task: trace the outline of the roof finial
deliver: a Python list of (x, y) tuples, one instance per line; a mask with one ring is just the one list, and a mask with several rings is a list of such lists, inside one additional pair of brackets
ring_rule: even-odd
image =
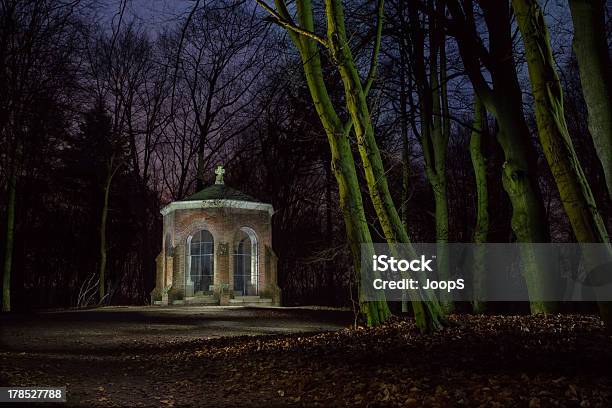
[(216, 179), (215, 184), (219, 184), (223, 185), (224, 183), (223, 176), (225, 172), (225, 171), (222, 165), (218, 165), (215, 171), (216, 177)]

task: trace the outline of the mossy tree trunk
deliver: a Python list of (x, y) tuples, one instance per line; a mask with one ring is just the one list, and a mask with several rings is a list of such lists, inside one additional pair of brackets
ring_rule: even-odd
[[(471, 1), (466, 2), (465, 15), (456, 0), (449, 0), (447, 4), (455, 21), (461, 27), (453, 33), (457, 39), (464, 66), (478, 96), (487, 110), (493, 114), (497, 120), (499, 127), (497, 138), (504, 153), (504, 162), (502, 170), (502, 183), (512, 205), (512, 215), (511, 224), (517, 243), (541, 243), (550, 241), (543, 204), (537, 180), (536, 154), (522, 108), (522, 93), (518, 82), (514, 63), (510, 22), (510, 10), (507, 2), (480, 2), (489, 34), (490, 50), (484, 49), (476, 32)], [(548, 285), (550, 276), (545, 272), (544, 263), (529, 246), (522, 246), (523, 274), (528, 289), (531, 313), (548, 313), (556, 311), (556, 304), (549, 302), (542, 302), (543, 292)], [(491, 76), (492, 88), (481, 73), (481, 60), (485, 60)]]
[[(345, 99), (357, 140), (358, 150), (360, 155), (371, 200), (387, 240), (390, 244), (410, 242), (407, 231), (401, 220), (391, 196), (380, 153), (375, 137), (374, 130), (366, 98), (367, 91), (373, 78), (372, 69), (368, 77), (368, 82), (363, 87), (350, 47), (346, 34), (342, 2), (338, 0), (326, 0), (327, 32), (331, 56), (338, 68), (343, 82)], [(413, 309), (417, 317), (422, 323), (422, 330), (436, 330), (442, 326), (441, 318), (444, 314), (439, 303), (431, 292), (423, 292), (427, 298), (426, 302), (413, 301)], [(379, 19), (382, 19), (382, 0), (379, 0)], [(380, 35), (375, 46), (376, 52), (380, 44)]]
[(556, 182), (564, 208), (568, 216), (578, 242), (608, 242), (608, 235), (587, 181), (577, 157), (565, 122), (562, 90), (555, 67), (549, 35), (543, 14), (536, 0), (513, 0), (512, 3), (525, 46), (529, 75), (534, 97), (538, 132), (544, 153)]
[[(361, 244), (366, 244), (366, 249), (373, 253), (373, 249), (368, 246), (372, 241), (365, 215), (362, 198), (355, 165), (349, 140), (344, 130), (343, 124), (336, 112), (328, 93), (323, 77), (319, 50), (314, 40), (289, 29), (289, 35), (300, 53), (308, 86), (318, 115), (326, 132), (331, 153), (331, 167), (339, 188), (339, 200), (347, 234), (347, 239), (353, 258), (353, 262), (357, 276), (360, 277), (361, 259)], [(366, 302), (360, 301), (360, 308), (366, 319), (368, 325), (376, 325), (386, 321), (391, 314), (385, 299), (374, 302)], [(313, 32), (314, 25), (311, 5), (309, 1), (305, 0), (297, 2), (298, 19), (301, 27), (306, 30)], [(280, 17), (285, 21), (291, 21), (283, 0), (277, 0), (276, 4)]]
[(474, 171), (476, 190), (477, 195), (476, 200), (476, 221), (473, 240), (477, 246), (474, 253), (473, 267), (474, 297), (472, 303), (472, 308), (475, 313), (483, 313), (485, 310), (485, 304), (482, 300), (486, 289), (486, 270), (484, 262), (484, 250), (478, 247), (478, 244), (482, 244), (487, 242), (489, 227), (488, 193), (487, 180), (486, 161), (483, 146), (483, 137), (488, 136), (487, 130), (486, 110), (477, 96), (474, 105), (474, 117), (469, 146), (471, 159)]
[[(353, 126), (357, 137), (359, 150), (371, 199), (388, 243), (409, 242), (408, 234), (391, 199), (366, 100), (366, 96), (373, 81), (381, 38), (383, 3), (379, 1), (377, 32), (371, 66), (365, 86), (361, 82), (346, 37), (341, 1), (326, 1), (327, 32), (328, 38), (321, 38), (314, 33), (312, 6), (309, 0), (296, 1), (299, 26), (293, 23), (283, 0), (276, 0), (277, 11), (273, 10), (262, 1), (258, 0), (259, 4), (272, 14), (279, 24), (287, 28), (293, 42), (299, 50), (311, 95), (318, 114), (326, 131), (332, 155), (332, 163), (340, 193), (340, 203), (344, 216), (348, 239), (353, 254), (356, 270), (360, 268), (360, 244), (372, 242), (365, 216), (362, 199), (348, 135)], [(346, 103), (350, 116), (349, 123), (341, 122), (330, 99), (323, 78), (320, 57), (317, 43), (321, 44), (330, 51), (333, 61), (339, 69), (344, 86)], [(441, 327), (442, 312), (433, 294), (427, 292), (425, 302), (419, 297), (413, 299), (413, 308), (417, 324), (424, 330), (433, 330)], [(377, 324), (390, 316), (385, 300), (361, 303), (369, 324)], [(374, 248), (366, 245), (365, 250), (369, 252)]]
[(569, 0), (574, 29), (573, 48), (577, 58), (582, 88), (588, 112), (588, 126), (599, 158), (603, 167), (608, 193), (612, 198), (612, 67), (606, 35), (605, 20), (605, 9), (603, 0)]
[[(437, 27), (433, 17), (430, 24), (430, 71), (433, 108), (433, 129), (429, 134), (432, 138), (430, 143), (431, 149), (430, 161), (426, 161), (426, 167), (431, 186), (434, 194), (437, 250), (437, 263), (440, 280), (450, 280), (450, 266), (448, 262), (449, 223), (448, 212), (447, 178), (446, 171), (447, 150), (450, 133), (450, 127), (446, 75), (446, 38), (442, 30)], [(441, 291), (441, 303), (447, 314), (455, 309), (449, 292)], [(438, 0), (435, 6), (436, 13), (444, 14), (445, 6)], [(436, 58), (439, 54), (439, 70)]]
[[(425, 59), (425, 40), (423, 30), (420, 24), (419, 14), (415, 4), (411, 2), (408, 6), (409, 12), (409, 22), (414, 56), (415, 76), (419, 98), (421, 127), (419, 140), (422, 148), (424, 159), (425, 174), (433, 192), (435, 208), (435, 220), (436, 240), (438, 244), (437, 267), (440, 279), (450, 280), (450, 271), (446, 251), (449, 238), (449, 232), (446, 163), (448, 140), (450, 133), (450, 124), (448, 120), (448, 104), (446, 86), (446, 67), (445, 36), (440, 30), (436, 29), (436, 19), (433, 15), (429, 15), (429, 76), (426, 72)], [(448, 292), (441, 292), (441, 304), (446, 312), (451, 312), (454, 306)], [(436, 8), (438, 13), (443, 7), (440, 1), (436, 1)], [(428, 1), (428, 7), (433, 9), (434, 1)]]
[[(525, 47), (529, 75), (535, 102), (536, 120), (539, 137), (546, 158), (556, 183), (562, 203), (578, 242), (587, 243), (609, 243), (609, 237), (590, 188), (573, 146), (564, 117), (563, 94), (556, 70), (548, 31), (543, 14), (536, 0), (511, 0)], [(610, 303), (599, 303), (602, 315), (610, 325)]]

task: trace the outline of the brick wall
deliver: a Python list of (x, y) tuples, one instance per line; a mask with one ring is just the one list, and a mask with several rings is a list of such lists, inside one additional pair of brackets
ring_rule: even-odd
[[(185, 295), (185, 279), (186, 259), (188, 251), (187, 242), (189, 237), (204, 229), (208, 230), (213, 235), (215, 252), (214, 263), (214, 284), (229, 283), (229, 290), (233, 290), (234, 254), (239, 236), (241, 227), (247, 227), (253, 230), (257, 237), (258, 267), (259, 288), (261, 292), (270, 285), (276, 286), (276, 282), (267, 282), (265, 277), (276, 277), (275, 271), (266, 271), (271, 266), (266, 261), (266, 248), (271, 247), (271, 217), (267, 211), (227, 208), (206, 208), (200, 209), (176, 210), (164, 217), (164, 233), (162, 239), (165, 247), (165, 240), (169, 237), (172, 241), (173, 248), (172, 289), (170, 294), (172, 299), (182, 299)], [(160, 282), (159, 275), (157, 282)]]

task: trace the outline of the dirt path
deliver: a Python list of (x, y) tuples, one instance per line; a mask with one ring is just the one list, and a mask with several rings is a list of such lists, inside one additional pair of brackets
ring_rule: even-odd
[(205, 371), (195, 375), (194, 368), (188, 368), (189, 362), (166, 364), (175, 355), (195, 348), (203, 342), (218, 338), (281, 335), (339, 330), (350, 324), (353, 314), (341, 311), (280, 308), (202, 307), (109, 307), (91, 310), (53, 312), (24, 315), (0, 316), (0, 382), (16, 385), (66, 385), (69, 393), (69, 405), (80, 406), (104, 405), (115, 406), (131, 405), (142, 406), (160, 406), (176, 397), (176, 391), (168, 392), (164, 385), (172, 386), (175, 391), (178, 384), (202, 383), (193, 397), (196, 405), (214, 402), (211, 398), (199, 396), (203, 381), (212, 389), (225, 365), (217, 361), (204, 363)]
[[(512, 316), (452, 317), (457, 325), (434, 335), (419, 335), (411, 321), (397, 320), (380, 328), (316, 333), (308, 331), (338, 328), (350, 321), (350, 315), (337, 312), (241, 309), (220, 311), (155, 311), (153, 315), (139, 310), (135, 316), (115, 311), (93, 312), (92, 320), (82, 321), (82, 315), (60, 314), (42, 324), (17, 318), (1, 329), (6, 351), (0, 352), (0, 381), (14, 385), (67, 385), (70, 406), (135, 406), (168, 407), (189, 406), (222, 407), (249, 406), (345, 406), (452, 407), (456, 406), (511, 407), (612, 407), (612, 340), (597, 317), (583, 316), (516, 317)], [(217, 337), (224, 333), (234, 335), (244, 332), (272, 335)], [(47, 330), (45, 336), (26, 339), (25, 335)], [(17, 340), (9, 340), (10, 330), (15, 330)], [(210, 338), (201, 338), (195, 333), (208, 333)]]
[(306, 332), (316, 332), (341, 329), (349, 325), (352, 319), (351, 312), (290, 308), (257, 308), (201, 306), (185, 307), (108, 307), (97, 309), (41, 313), (26, 315), (0, 316), (0, 346), (15, 351), (39, 351), (43, 352), (64, 351), (75, 353), (85, 353), (126, 349), (135, 344), (149, 344), (164, 347), (168, 343), (187, 342), (191, 340), (232, 336), (288, 334)]

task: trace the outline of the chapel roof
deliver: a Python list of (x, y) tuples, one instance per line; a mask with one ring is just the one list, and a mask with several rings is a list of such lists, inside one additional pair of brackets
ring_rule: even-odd
[(261, 203), (261, 201), (240, 191), (222, 184), (214, 184), (201, 190), (188, 197), (187, 197), (180, 201), (212, 200), (231, 200), (253, 202)]
[(222, 166), (218, 166), (215, 172), (217, 176), (214, 184), (199, 191), (194, 194), (179, 201), (175, 201), (162, 208), (160, 213), (165, 216), (176, 210), (187, 210), (201, 208), (215, 208), (222, 207), (237, 208), (251, 210), (267, 211), (271, 216), (275, 213), (272, 205), (263, 202), (233, 188), (229, 187), (224, 184), (223, 175), (225, 171)]

